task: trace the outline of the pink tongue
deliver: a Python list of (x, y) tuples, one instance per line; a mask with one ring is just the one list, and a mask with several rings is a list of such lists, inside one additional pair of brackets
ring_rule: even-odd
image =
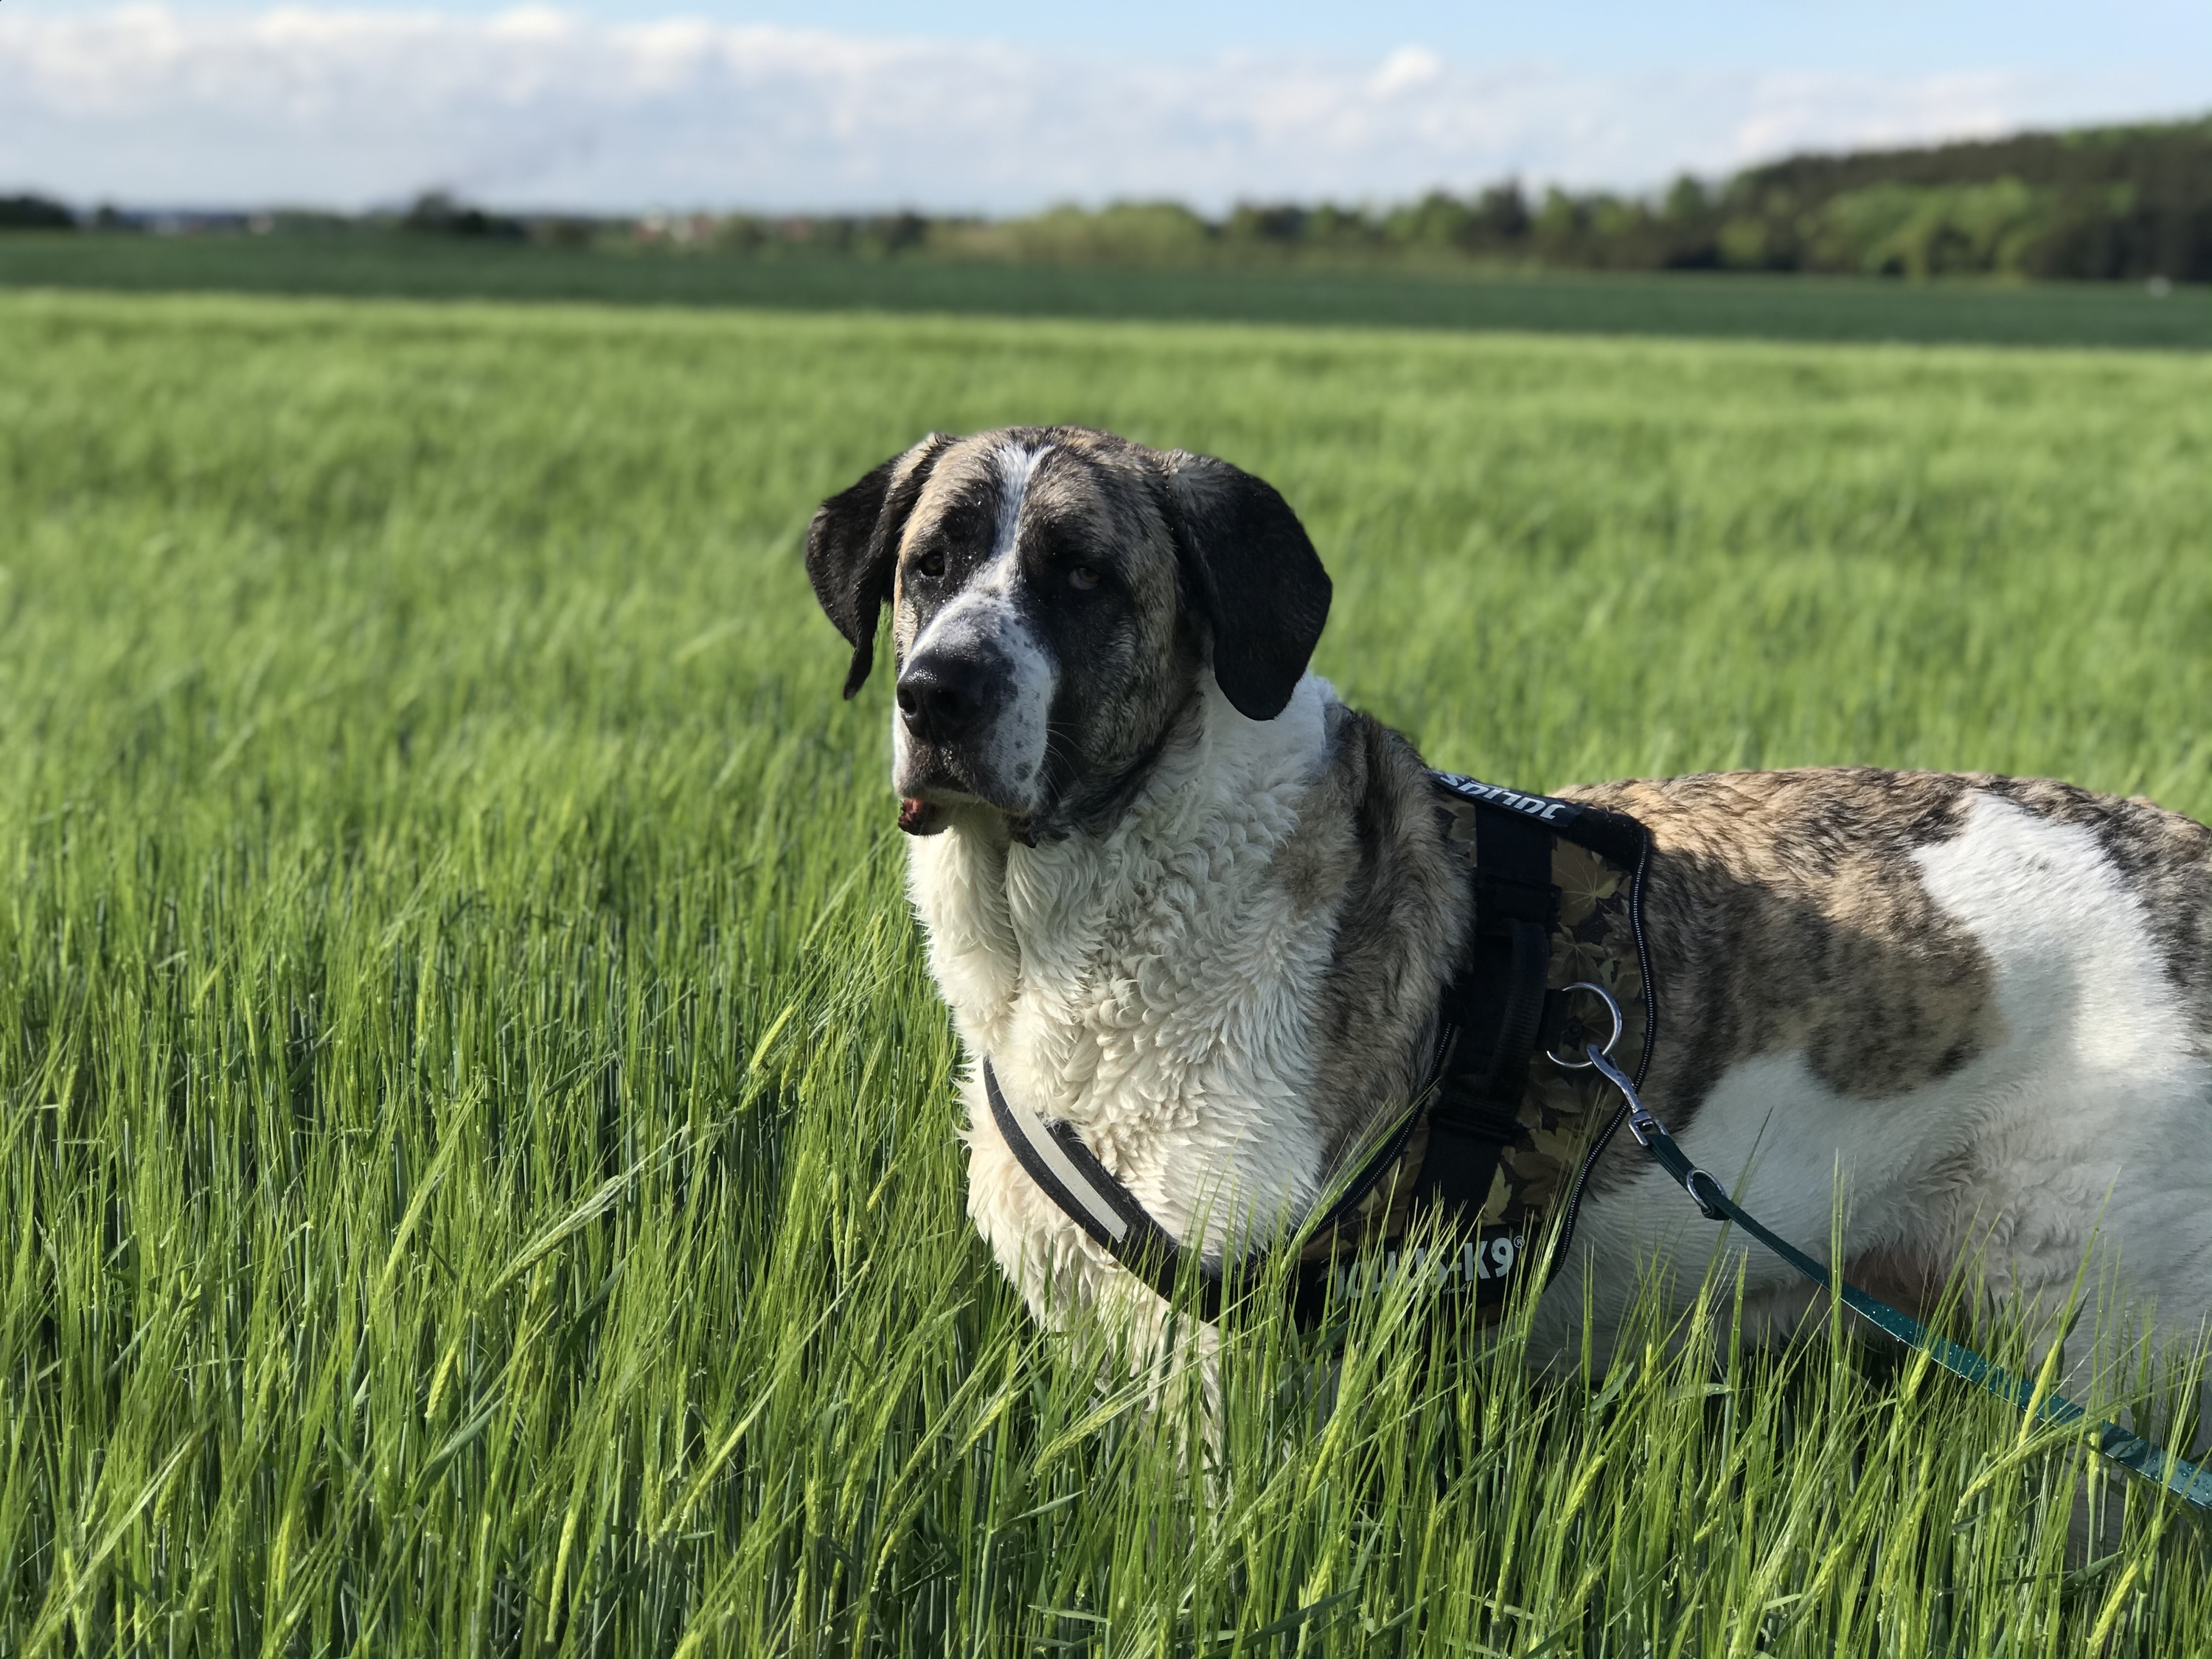
[(897, 825), (902, 830), (910, 834), (917, 833), (927, 820), (930, 809), (927, 802), (914, 798), (905, 798), (901, 800)]

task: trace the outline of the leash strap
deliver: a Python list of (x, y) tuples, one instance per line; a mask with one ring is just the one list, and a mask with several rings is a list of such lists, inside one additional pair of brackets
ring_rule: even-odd
[(2095, 1450), (2203, 1510), (2212, 1511), (2212, 1473), (2106, 1419), (2091, 1423), (2084, 1408), (2056, 1392), (2047, 1392), (1962, 1346), (1930, 1332), (1917, 1321), (1873, 1297), (1776, 1234), (1735, 1203), (1712, 1176), (1692, 1163), (1641, 1102), (1632, 1082), (1594, 1046), (1585, 1050), (1600, 1073), (1622, 1094), (1628, 1109), (1628, 1127), (1638, 1141), (1685, 1191), (1709, 1219), (1735, 1224), (1814, 1284), (1831, 1291), (1854, 1312), (1907, 1345), (1925, 1353), (1948, 1371), (2009, 1402), (2037, 1423), (2087, 1425), (2086, 1437)]

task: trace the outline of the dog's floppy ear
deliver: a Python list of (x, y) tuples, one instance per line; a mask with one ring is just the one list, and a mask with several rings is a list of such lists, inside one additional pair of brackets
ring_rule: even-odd
[(1323, 630), (1333, 587), (1309, 537), (1283, 496), (1265, 482), (1218, 459), (1176, 451), (1166, 455), (1166, 503), (1189, 592), (1212, 628), (1214, 675), (1223, 693), (1240, 713), (1255, 720), (1272, 720), (1285, 707)]
[(908, 450), (875, 467), (854, 485), (825, 501), (814, 514), (807, 532), (805, 562), (814, 593), (826, 614), (854, 649), (843, 690), (844, 698), (851, 699), (870, 675), (879, 610), (890, 596), (900, 539), (908, 519), (939, 453), (955, 440), (948, 434), (934, 432)]

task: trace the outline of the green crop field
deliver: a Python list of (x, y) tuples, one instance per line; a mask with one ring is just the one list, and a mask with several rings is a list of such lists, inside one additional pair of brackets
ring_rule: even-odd
[(1003, 264), (944, 258), (569, 248), (362, 230), (350, 234), (156, 236), (16, 233), (0, 236), (0, 287), (526, 301), (1162, 320), (1200, 320), (1712, 337), (2212, 349), (2212, 292), (2196, 285), (2155, 293), (2136, 283), (1894, 280), (1711, 273), (1504, 275), (1262, 261), (1190, 269)]
[(1224, 455), (1273, 480), (1304, 514), (1339, 583), (1319, 669), (1449, 766), (1520, 784), (1747, 764), (1845, 761), (2046, 772), (2212, 815), (2212, 359), (2192, 355), (1756, 344), (1131, 323), (14, 294), (0, 305), (0, 1650), (11, 1654), (847, 1654), (2175, 1655), (2212, 1648), (2212, 1540), (2135, 1486), (2116, 1551), (2066, 1555), (2078, 1462), (1991, 1400), (1817, 1328), (1784, 1354), (1737, 1352), (1724, 1280), (1698, 1319), (1720, 1341), (1632, 1340), (1609, 1376), (1539, 1379), (1397, 1297), (1324, 1352), (1267, 1325), (1228, 1338), (1218, 1446), (1189, 1401), (1100, 1383), (1090, 1334), (1036, 1334), (964, 1221), (951, 1039), (903, 904), (881, 678), (842, 705), (842, 649), (808, 598), (797, 548), (812, 504), (927, 429), (1066, 419)]

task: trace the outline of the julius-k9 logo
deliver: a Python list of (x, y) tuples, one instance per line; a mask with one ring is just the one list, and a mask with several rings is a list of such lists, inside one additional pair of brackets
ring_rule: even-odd
[(1476, 1236), (1464, 1240), (1455, 1249), (1391, 1250), (1370, 1255), (1335, 1270), (1334, 1288), (1337, 1295), (1354, 1298), (1372, 1295), (1398, 1282), (1433, 1284), (1455, 1293), (1472, 1292), (1481, 1304), (1502, 1300), (1526, 1257), (1526, 1238), (1504, 1227), (1479, 1229)]

